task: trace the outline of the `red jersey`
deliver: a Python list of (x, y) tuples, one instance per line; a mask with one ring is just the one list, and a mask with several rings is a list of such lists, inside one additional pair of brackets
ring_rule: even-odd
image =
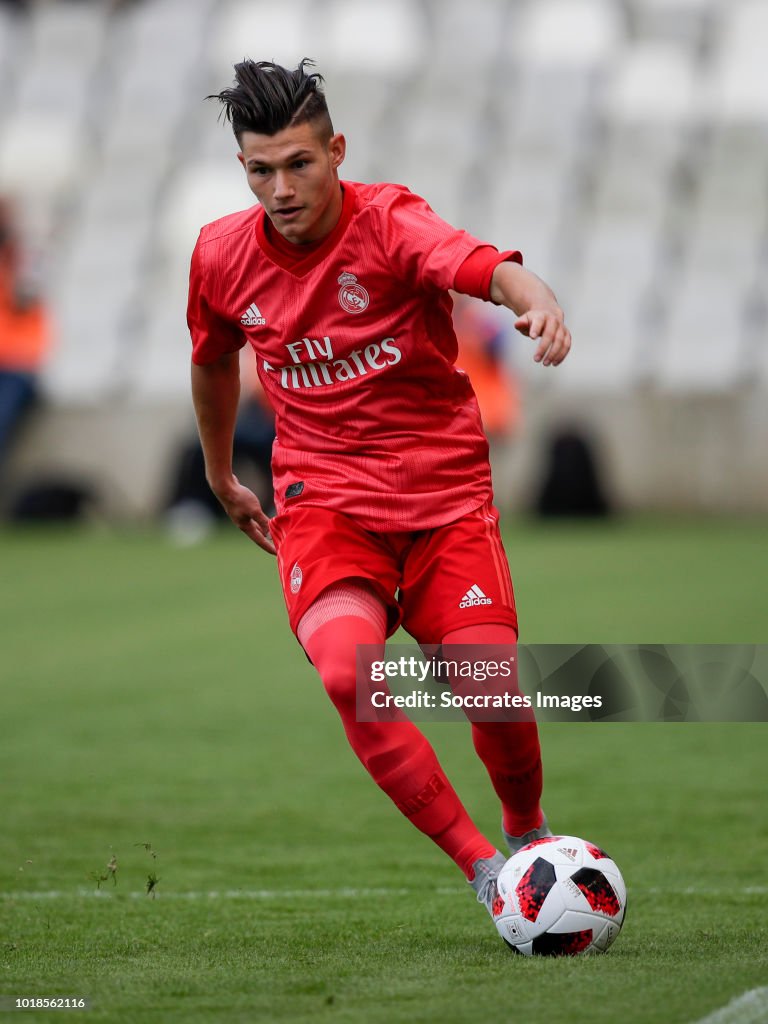
[[(276, 509), (282, 514), (294, 505), (323, 507), (351, 515), (366, 529), (384, 531), (421, 530), (443, 525), (481, 506), (491, 495), (488, 449), (474, 393), (466, 375), (454, 367), (457, 351), (448, 290), (458, 283), (468, 292), (486, 298), (493, 266), (505, 259), (521, 260), (519, 253), (502, 253), (442, 221), (424, 201), (400, 185), (344, 183), (343, 213), (330, 235), (304, 252), (278, 236), (271, 241), (269, 221), (259, 205), (203, 227), (192, 257), (188, 317), (195, 364), (205, 364), (250, 342), (257, 356), (259, 377), (277, 417), (273, 464)], [(457, 281), (457, 272), (474, 263), (474, 272)]]

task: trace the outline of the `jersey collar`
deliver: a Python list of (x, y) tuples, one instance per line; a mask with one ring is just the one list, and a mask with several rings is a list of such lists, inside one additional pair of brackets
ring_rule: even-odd
[(345, 231), (357, 207), (355, 190), (349, 182), (342, 182), (343, 197), (341, 214), (337, 223), (331, 232), (318, 242), (303, 246), (295, 245), (277, 235), (276, 229), (269, 223), (263, 208), (260, 209), (256, 224), (257, 241), (265, 255), (274, 263), (297, 277), (303, 277), (326, 258), (339, 242)]

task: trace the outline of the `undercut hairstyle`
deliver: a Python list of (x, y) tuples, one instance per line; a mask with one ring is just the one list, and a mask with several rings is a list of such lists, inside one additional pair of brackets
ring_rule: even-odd
[(308, 122), (316, 123), (321, 136), (326, 143), (333, 134), (333, 127), (322, 88), (323, 76), (316, 72), (307, 72), (308, 68), (314, 67), (314, 61), (304, 58), (295, 70), (289, 70), (272, 62), (246, 59), (235, 65), (235, 81), (233, 86), (206, 98), (220, 100), (225, 118), (230, 122), (239, 144), (245, 131), (272, 136), (290, 126)]

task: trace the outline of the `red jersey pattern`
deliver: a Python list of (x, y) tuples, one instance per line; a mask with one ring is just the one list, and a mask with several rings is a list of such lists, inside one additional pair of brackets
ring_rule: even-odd
[[(448, 293), (467, 258), (482, 248), (493, 254), (492, 265), (504, 259), (521, 259), (518, 253), (502, 253), (442, 221), (423, 200), (398, 185), (344, 183), (343, 213), (332, 233), (302, 256), (302, 248), (272, 244), (261, 206), (217, 220), (202, 230), (192, 258), (188, 318), (193, 344), (193, 361), (203, 365), (250, 342), (256, 353), (260, 380), (275, 411), (277, 439), (272, 454), (277, 513), (288, 512), (293, 505), (321, 507), (353, 516), (364, 529), (386, 531), (431, 529), (454, 520), (485, 503), (491, 495), (488, 449), (474, 393), (466, 375), (454, 367), (457, 351)], [(487, 289), (488, 271), (477, 293)]]

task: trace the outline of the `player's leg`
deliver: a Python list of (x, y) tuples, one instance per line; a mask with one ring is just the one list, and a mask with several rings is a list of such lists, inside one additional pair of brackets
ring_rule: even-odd
[[(471, 721), (472, 737), (475, 749), (485, 767), (502, 806), (502, 828), (507, 845), (512, 852), (535, 839), (550, 834), (540, 803), (543, 783), (541, 753), (538, 731), (534, 715), (523, 710), (520, 721)], [(489, 623), (466, 626), (447, 633), (443, 639), (444, 649), (477, 652), (481, 657), (484, 650), (492, 652), (492, 660), (501, 660), (508, 650), (513, 657), (517, 641), (516, 631), (510, 626)]]
[[(498, 526), (498, 511), (489, 503), (454, 522), (431, 532), (412, 549), (406, 569), (401, 599), (405, 626), (420, 643), (467, 645), (467, 657), (499, 657), (506, 648), (513, 654), (517, 643), (517, 618), (512, 584)], [(528, 721), (474, 721), (472, 727), (473, 742), (502, 804), (503, 828), (510, 849), (518, 848), (529, 833), (549, 831), (539, 803), (542, 790), (541, 752), (535, 719), (532, 712)]]
[(357, 646), (364, 644), (383, 649), (387, 627), (387, 608), (381, 597), (363, 580), (342, 580), (322, 592), (303, 615), (298, 625), (297, 636), (319, 674), (330, 698), (338, 711), (351, 747), (373, 779), (412, 823), (446, 852), (471, 880), (474, 876), (473, 865), (481, 859), (495, 856), (495, 848), (476, 828), (442, 769), (430, 744), (417, 727), (404, 716), (381, 722), (357, 721)]

